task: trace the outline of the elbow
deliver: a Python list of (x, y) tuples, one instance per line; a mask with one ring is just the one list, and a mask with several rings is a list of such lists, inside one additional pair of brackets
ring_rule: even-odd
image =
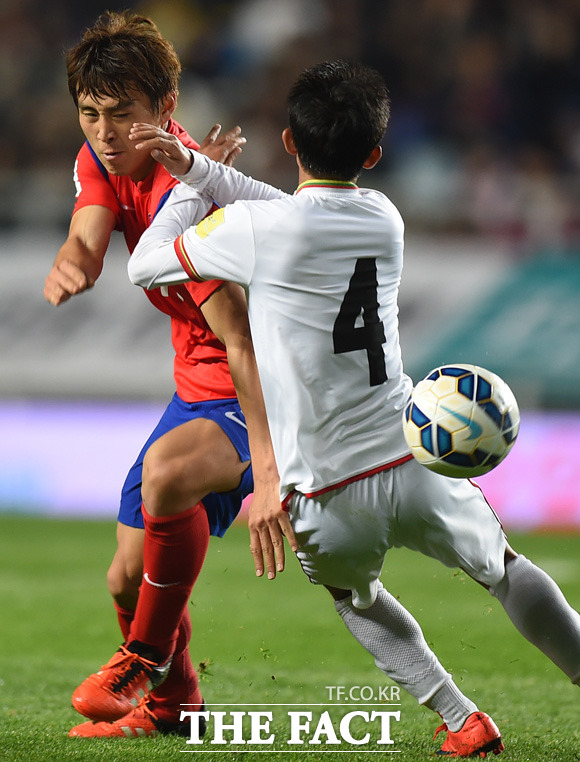
[(138, 258), (131, 256), (128, 263), (128, 275), (132, 284), (144, 288), (148, 288), (150, 284), (151, 274), (147, 272)]

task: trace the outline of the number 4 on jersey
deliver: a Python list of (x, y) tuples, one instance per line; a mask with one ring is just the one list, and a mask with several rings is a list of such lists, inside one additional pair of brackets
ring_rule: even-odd
[[(377, 295), (378, 288), (376, 258), (357, 259), (355, 270), (352, 276), (333, 329), (334, 354), (338, 354), (361, 350), (366, 350), (369, 366), (369, 380), (371, 387), (384, 383), (387, 379), (384, 355), (382, 346), (386, 340), (383, 325), (379, 318), (378, 311), (379, 305)], [(354, 325), (362, 312), (362, 325)]]

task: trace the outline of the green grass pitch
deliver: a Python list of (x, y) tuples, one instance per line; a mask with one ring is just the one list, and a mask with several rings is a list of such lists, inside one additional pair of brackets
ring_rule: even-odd
[[(115, 523), (4, 516), (0, 518), (0, 760), (31, 762), (99, 762), (201, 760), (277, 762), (398, 759), (410, 762), (429, 759), (440, 744), (431, 740), (439, 719), (404, 693), (397, 708), (401, 719), (391, 725), (392, 746), (377, 746), (377, 728), (355, 720), (350, 728), (358, 739), (369, 729), (372, 741), (365, 745), (333, 744), (309, 744), (317, 720), (302, 746), (288, 746), (288, 711), (311, 708), (316, 719), (326, 709), (336, 731), (344, 712), (386, 709), (380, 702), (369, 706), (353, 700), (346, 708), (330, 698), (327, 686), (361, 687), (378, 695), (392, 683), (376, 669), (370, 656), (348, 635), (326, 592), (309, 584), (291, 556), (287, 570), (274, 581), (254, 578), (246, 526), (236, 524), (223, 540), (212, 540), (209, 556), (190, 603), (193, 625), (192, 658), (201, 665), (203, 693), (212, 710), (272, 710), (275, 742), (267, 746), (212, 746), (212, 723), (204, 745), (193, 748), (180, 738), (96, 740), (67, 738), (68, 728), (82, 720), (70, 706), (70, 694), (78, 683), (112, 655), (120, 640), (105, 582), (105, 573), (114, 548)], [(507, 745), (501, 760), (565, 762), (580, 760), (579, 690), (514, 630), (497, 601), (471, 579), (406, 550), (389, 552), (382, 581), (420, 621), (426, 637), (465, 693), (498, 722)], [(512, 544), (554, 576), (573, 605), (580, 608), (580, 535), (511, 536)]]

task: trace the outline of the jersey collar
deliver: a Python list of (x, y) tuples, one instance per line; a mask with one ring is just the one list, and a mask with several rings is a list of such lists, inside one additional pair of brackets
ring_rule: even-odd
[(357, 189), (358, 187), (355, 182), (326, 179), (314, 179), (312, 180), (305, 181), (299, 185), (295, 192), (296, 194), (305, 189), (310, 188), (319, 188), (342, 189)]

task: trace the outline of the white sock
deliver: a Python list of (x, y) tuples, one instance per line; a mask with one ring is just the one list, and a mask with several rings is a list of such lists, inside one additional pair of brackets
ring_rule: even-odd
[(376, 665), (395, 682), (415, 697), (420, 704), (424, 704), (440, 714), (450, 730), (458, 730), (472, 712), (478, 708), (453, 685), (451, 676), (442, 666), (427, 644), (418, 623), (402, 605), (380, 585), (376, 601), (367, 609), (358, 609), (352, 605), (351, 598), (335, 602), (335, 606), (350, 632), (366, 650), (374, 656)]
[(453, 732), (460, 730), (468, 716), (473, 713), (478, 711), (477, 707), (471, 700), (464, 696), (452, 680), (448, 680), (424, 705), (441, 715), (448, 729)]
[(502, 604), (511, 620), (522, 635), (546, 655), (570, 678), (573, 683), (580, 684), (580, 614), (570, 606), (556, 583), (543, 571), (521, 554), (506, 564), (506, 571), (502, 580), (490, 591)]

